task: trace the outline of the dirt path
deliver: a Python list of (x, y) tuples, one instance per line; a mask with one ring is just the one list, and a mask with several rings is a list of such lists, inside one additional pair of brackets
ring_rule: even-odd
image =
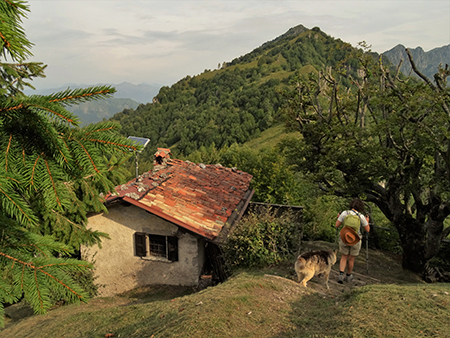
[[(326, 289), (324, 278), (320, 276), (313, 277), (308, 283), (308, 289), (328, 295), (338, 295), (358, 287), (375, 284), (399, 284), (424, 283), (418, 275), (402, 269), (400, 256), (394, 255), (376, 250), (369, 249), (367, 253), (364, 247), (360, 254), (355, 260), (355, 264), (353, 272), (354, 279), (350, 282), (345, 282), (342, 284), (337, 283), (339, 272), (339, 262), (341, 255), (337, 253), (338, 259), (336, 263), (332, 268), (329, 279), (329, 290)], [(302, 252), (318, 250), (334, 250), (337, 246), (333, 243), (318, 241), (312, 242), (304, 242), (302, 245)], [(294, 271), (288, 278), (296, 282), (297, 281)]]

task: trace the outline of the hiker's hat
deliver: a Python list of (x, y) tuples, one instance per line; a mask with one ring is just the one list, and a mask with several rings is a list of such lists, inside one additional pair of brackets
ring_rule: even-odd
[(356, 244), (360, 241), (360, 237), (359, 236), (353, 228), (346, 226), (342, 228), (342, 230), (340, 232), (340, 237), (343, 243), (349, 246), (352, 246)]

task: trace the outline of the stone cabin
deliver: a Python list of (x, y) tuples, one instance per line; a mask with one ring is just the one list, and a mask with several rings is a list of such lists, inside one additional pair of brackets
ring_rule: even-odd
[(159, 148), (155, 154), (153, 171), (143, 174), (124, 185), (117, 186), (114, 193), (108, 194), (105, 199), (108, 212), (90, 215), (88, 219), (88, 226), (91, 230), (109, 233), (110, 240), (104, 239), (101, 246), (81, 247), (82, 258), (95, 263), (96, 282), (103, 286), (99, 290), (99, 296), (110, 296), (119, 294), (137, 287), (152, 284), (185, 285), (198, 285), (200, 279), (204, 274), (220, 279), (220, 269), (217, 258), (218, 246), (242, 216), (247, 208), (253, 194), (250, 188), (251, 175), (233, 168), (226, 168), (220, 165), (205, 165), (170, 158), (170, 149)]

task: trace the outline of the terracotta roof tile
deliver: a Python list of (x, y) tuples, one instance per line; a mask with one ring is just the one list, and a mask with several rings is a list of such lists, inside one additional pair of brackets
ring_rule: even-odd
[(135, 205), (210, 239), (216, 238), (239, 205), (242, 207), (245, 198), (250, 199), (251, 195), (249, 186), (252, 178), (250, 174), (231, 168), (226, 168), (219, 165), (204, 165), (176, 159), (170, 159), (170, 149), (159, 149), (155, 156), (164, 157), (164, 164), (154, 166), (154, 171), (145, 173), (126, 184), (116, 187), (116, 194), (109, 194), (106, 198), (106, 202), (110, 203), (118, 199), (123, 199)]

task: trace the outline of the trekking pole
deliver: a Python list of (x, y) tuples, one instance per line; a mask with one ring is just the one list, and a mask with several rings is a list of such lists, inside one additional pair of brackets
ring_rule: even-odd
[[(368, 276), (369, 272), (369, 264), (368, 247), (368, 242), (369, 234), (370, 233), (366, 232), (366, 272)], [(369, 218), (370, 220), (370, 215)]]
[[(366, 270), (367, 276), (369, 273), (369, 257), (368, 248), (369, 234), (370, 233), (366, 232)], [(371, 225), (372, 224), (372, 220), (371, 213), (372, 210), (370, 205), (368, 205), (369, 209), (369, 225)]]
[[(339, 231), (339, 227), (335, 227), (335, 225), (332, 225), (335, 229), (336, 232), (334, 244), (334, 251), (338, 252), (337, 251), (339, 247), (338, 246)], [(338, 216), (339, 218), (339, 215)]]
[(334, 251), (337, 251), (338, 247), (338, 243), (339, 229), (340, 228), (336, 227), (335, 243), (334, 247)]

